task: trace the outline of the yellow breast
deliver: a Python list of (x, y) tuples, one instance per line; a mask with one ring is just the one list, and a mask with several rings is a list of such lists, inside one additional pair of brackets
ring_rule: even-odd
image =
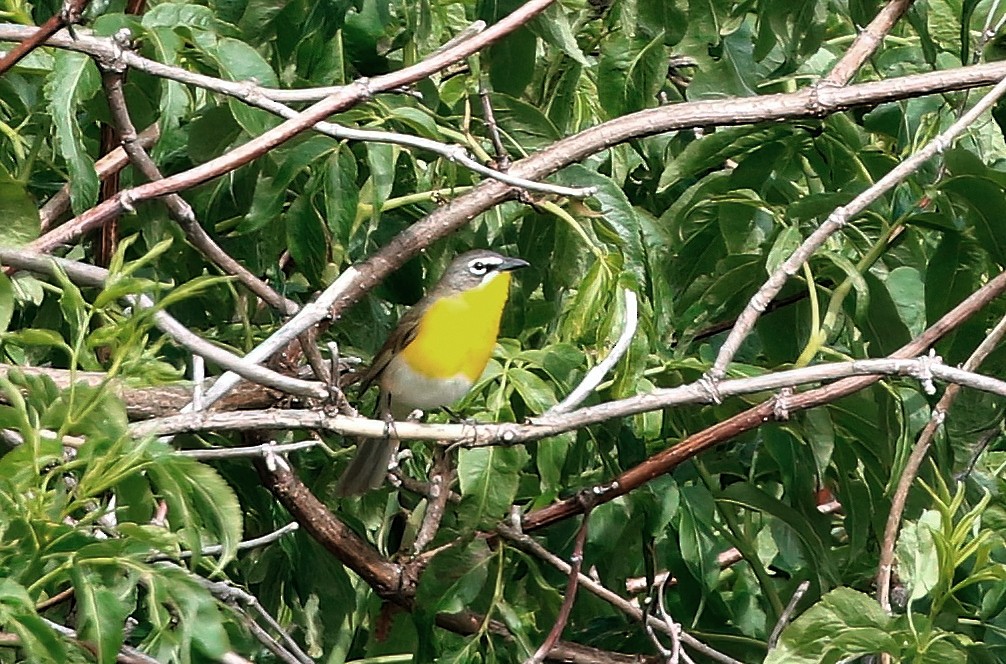
[(462, 374), (473, 382), (478, 379), (485, 368), (496, 342), (502, 311), (508, 295), (510, 276), (509, 272), (501, 272), (486, 283), (460, 293), (438, 299), (427, 310), (420, 321), (416, 338), (400, 354), (412, 370), (429, 378), (452, 378)]

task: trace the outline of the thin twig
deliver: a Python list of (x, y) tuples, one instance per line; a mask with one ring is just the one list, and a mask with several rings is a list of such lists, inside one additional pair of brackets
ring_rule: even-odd
[(428, 493), (428, 501), (425, 514), (412, 546), (413, 555), (418, 555), (423, 552), (427, 545), (432, 542), (438, 531), (451, 495), (451, 489), (456, 474), (452, 462), (453, 456), (445, 447), (439, 447), (434, 450), (434, 459), (429, 476)]
[(859, 32), (852, 44), (821, 83), (835, 85), (846, 85), (867, 60), (873, 55), (882, 43), (885, 37), (912, 3), (913, 0), (890, 0), (887, 4), (864, 29)]
[(501, 138), (499, 128), (496, 121), (492, 106), (489, 89), (485, 86), (485, 81), (483, 81), (479, 92), (485, 122), (496, 156), (496, 165), (500, 170), (505, 171), (509, 168), (511, 161)]
[[(650, 624), (657, 630), (670, 636), (668, 626), (662, 621), (647, 614), (634, 603), (623, 598), (583, 573), (578, 575), (578, 583), (590, 592), (618, 609), (634, 620)], [(521, 549), (550, 564), (564, 574), (569, 574), (572, 566), (550, 552), (531, 537), (505, 524), (497, 526), (497, 532), (505, 539)], [(684, 644), (714, 661), (726, 664), (742, 664), (736, 660), (713, 649), (687, 633), (681, 631), (680, 638)]]
[[(224, 251), (206, 232), (198, 221), (192, 207), (178, 194), (173, 193), (162, 197), (169, 215), (183, 230), (189, 242), (205, 257), (227, 274), (234, 276), (253, 293), (281, 313), (291, 315), (300, 307), (296, 303), (282, 296)], [(127, 109), (123, 87), (123, 72), (106, 69), (103, 75), (103, 82), (113, 122), (124, 149), (133, 165), (151, 182), (163, 180), (161, 172), (144, 148), (138, 144), (138, 136)]]
[(292, 443), (275, 443), (271, 442), (249, 447), (231, 447), (185, 450), (178, 450), (176, 454), (203, 461), (210, 460), (263, 457), (270, 454), (284, 454), (288, 452), (324, 446), (324, 442), (317, 440), (306, 440)]
[(778, 619), (768, 640), (768, 648), (770, 651), (775, 648), (784, 628), (789, 624), (795, 611), (796, 607), (810, 586), (810, 582), (805, 580), (800, 583), (796, 589), (786, 607)]
[[(300, 525), (295, 521), (286, 524), (278, 529), (259, 537), (241, 541), (237, 544), (236, 549), (240, 551), (257, 548), (264, 546), (280, 539), (286, 535), (299, 529)], [(211, 556), (220, 555), (223, 551), (224, 547), (221, 545), (210, 545), (203, 548), (200, 552), (199, 556)], [(182, 551), (176, 558), (185, 559), (191, 558), (195, 553), (191, 551)], [(174, 559), (166, 557), (164, 558), (154, 558), (154, 560), (169, 559)]]
[(31, 32), (19, 44), (4, 55), (0, 60), (0, 77), (33, 50), (38, 47), (60, 30), (79, 21), (87, 4), (88, 0), (65, 0), (59, 12), (52, 16), (39, 28), (30, 28)]
[(530, 658), (526, 660), (526, 664), (541, 664), (555, 645), (560, 639), (563, 631), (568, 621), (575, 598), (582, 565), (589, 518), (589, 511), (584, 513), (581, 523), (576, 536), (570, 559), (570, 569), (568, 573), (567, 584), (562, 604), (551, 629), (542, 644)]

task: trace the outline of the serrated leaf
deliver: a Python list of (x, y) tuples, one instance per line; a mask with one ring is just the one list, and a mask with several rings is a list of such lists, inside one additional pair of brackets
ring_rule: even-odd
[(194, 554), (193, 563), (197, 562), (202, 544), (197, 532), (204, 531), (214, 536), (223, 549), (215, 567), (219, 569), (226, 565), (234, 556), (241, 537), (243, 522), (242, 510), (236, 496), (231, 488), (214, 469), (189, 458), (165, 455), (155, 460), (148, 469), (152, 484), (156, 487), (161, 497), (167, 501), (169, 509), (169, 519), (174, 529), (185, 529), (188, 534), (188, 545)]
[(78, 121), (78, 113), (81, 102), (93, 96), (100, 87), (100, 77), (92, 59), (82, 53), (60, 50), (54, 54), (54, 69), (47, 78), (45, 91), (49, 104), (49, 112), (53, 121), (57, 146), (60, 154), (66, 162), (70, 177), (71, 204), (74, 212), (78, 214), (93, 206), (97, 200), (99, 181), (93, 159), (84, 146), (83, 132)]
[(88, 572), (81, 566), (75, 565), (71, 569), (76, 605), (79, 616), (77, 627), (80, 636), (95, 647), (98, 664), (112, 664), (116, 661), (124, 639), (124, 626), (131, 609), (110, 589), (102, 586), (100, 578), (96, 575)]

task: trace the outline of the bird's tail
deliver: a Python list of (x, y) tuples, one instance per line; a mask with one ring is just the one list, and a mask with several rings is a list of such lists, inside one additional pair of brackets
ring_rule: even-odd
[(368, 438), (359, 441), (355, 455), (349, 465), (343, 473), (336, 488), (337, 495), (345, 497), (359, 495), (381, 486), (384, 482), (392, 459), (397, 451), (399, 443), (397, 439), (381, 438)]

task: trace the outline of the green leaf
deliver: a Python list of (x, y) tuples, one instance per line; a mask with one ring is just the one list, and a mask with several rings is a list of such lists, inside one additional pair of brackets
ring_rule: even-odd
[(10, 324), (14, 310), (14, 290), (13, 285), (9, 277), (0, 272), (0, 334), (6, 332)]
[(80, 636), (95, 647), (98, 664), (112, 664), (117, 661), (118, 654), (124, 640), (124, 626), (131, 609), (110, 588), (102, 587), (100, 577), (88, 571), (80, 565), (75, 565), (71, 569), (77, 610), (79, 614), (77, 629)]
[(897, 547), (899, 578), (910, 588), (909, 601), (920, 599), (928, 595), (940, 582), (940, 564), (939, 553), (934, 538), (941, 529), (941, 518), (936, 510), (925, 510), (917, 521), (905, 521), (898, 536)]
[(714, 520), (714, 503), (708, 491), (703, 486), (687, 486), (681, 489), (678, 515), (678, 531), (682, 556), (685, 563), (695, 578), (708, 590), (714, 587), (720, 571), (716, 558), (716, 542), (711, 527)]
[(753, 57), (753, 42), (749, 22), (744, 22), (733, 32), (722, 38), (719, 57), (711, 65), (697, 68), (695, 75), (688, 88), (688, 100), (694, 100), (752, 96), (757, 94), (757, 86), (756, 77), (758, 70)]
[(222, 154), (240, 135), (241, 129), (228, 105), (206, 107), (188, 126), (187, 155), (197, 164), (206, 162)]
[(999, 266), (1006, 265), (1006, 194), (1003, 187), (989, 179), (971, 176), (958, 176), (945, 181), (941, 188), (955, 199), (965, 203), (970, 214), (965, 217), (965, 221), (972, 227), (982, 247)]
[(876, 600), (866, 594), (844, 587), (839, 587), (825, 595), (820, 601), (801, 615), (783, 630), (777, 648), (769, 652), (765, 664), (789, 664), (834, 663), (865, 655), (885, 652), (899, 655), (900, 650), (891, 633), (892, 618), (884, 613)]
[(156, 459), (148, 468), (149, 477), (161, 496), (168, 504), (168, 519), (176, 529), (183, 528), (188, 534), (188, 545), (194, 554), (193, 561), (197, 563), (202, 542), (196, 533), (204, 531), (212, 535), (223, 548), (215, 567), (221, 570), (234, 556), (241, 538), (243, 520), (241, 507), (234, 492), (215, 470), (192, 459), (164, 454)]
[[(221, 38), (214, 53), (217, 58), (222, 71), (229, 80), (254, 82), (265, 87), (275, 87), (279, 85), (277, 76), (269, 65), (256, 50), (244, 42), (229, 38)], [(282, 121), (277, 116), (264, 110), (252, 107), (243, 101), (228, 96), (227, 102), (234, 118), (249, 135), (257, 136), (278, 125)]]
[(929, 321), (935, 321), (959, 303), (978, 286), (977, 275), (971, 268), (977, 263), (979, 247), (965, 239), (961, 233), (947, 232), (943, 236), (934, 253), (928, 263), (925, 288), (926, 316)]
[(545, 42), (561, 50), (576, 63), (585, 66), (589, 66), (589, 62), (577, 43), (568, 15), (559, 4), (553, 4), (531, 21), (529, 25), (530, 29)]
[(762, 489), (748, 482), (737, 482), (730, 485), (716, 497), (723, 500), (776, 517), (794, 531), (803, 543), (804, 551), (816, 570), (823, 571), (822, 566), (827, 564), (830, 558), (827, 554), (828, 548), (818, 528), (806, 516), (795, 509), (770, 495)]
[(657, 94), (663, 85), (666, 74), (667, 56), (663, 34), (655, 35), (650, 42), (629, 39), (619, 32), (616, 36), (602, 42), (602, 51), (597, 74), (599, 100), (606, 117), (613, 118), (657, 105)]
[(328, 137), (314, 136), (277, 150), (273, 153), (280, 164), (272, 177), (262, 177), (256, 184), (251, 207), (246, 217), (241, 221), (236, 230), (240, 234), (249, 234), (268, 226), (281, 216), (293, 181), (304, 173), (314, 174), (314, 166), (335, 148), (336, 143)]
[(895, 303), (885, 285), (871, 271), (864, 275), (870, 289), (870, 303), (864, 316), (857, 316), (857, 324), (871, 342), (871, 353), (877, 357), (891, 354), (911, 339), (911, 333), (901, 318)]
[(49, 111), (55, 127), (56, 143), (60, 154), (66, 162), (70, 176), (71, 202), (74, 212), (78, 214), (93, 206), (97, 200), (99, 182), (93, 159), (86, 148), (82, 129), (78, 121), (78, 113), (81, 102), (88, 99), (100, 89), (100, 79), (97, 69), (91, 59), (84, 54), (59, 49), (54, 55), (54, 67), (46, 82), (45, 93), (49, 103)]
[(492, 559), (492, 553), (482, 538), (461, 546), (452, 546), (434, 556), (421, 578), (417, 592), (417, 602), (424, 613), (434, 614), (439, 612), (456, 613), (466, 610), (481, 591), (488, 577), (488, 566)]
[(458, 457), (458, 478), (463, 501), (460, 509), (463, 522), (470, 528), (487, 526), (505, 516), (516, 495), (520, 471), (527, 462), (530, 455), (521, 447), (498, 447), (494, 446), (460, 450)]
[(328, 261), (328, 240), (325, 230), (325, 221), (314, 205), (311, 195), (305, 193), (295, 200), (284, 216), (288, 246), (290, 254), (305, 277), (313, 284), (320, 284), (323, 269)]
[(8, 578), (0, 578), (0, 625), (6, 631), (11, 631), (17, 634), (22, 648), (28, 656), (28, 661), (45, 662), (65, 662), (67, 655), (62, 641), (55, 631), (35, 612), (34, 603), (23, 586)]
[[(493, 90), (519, 97), (531, 81), (535, 71), (536, 63), (537, 38), (533, 32), (526, 28), (518, 28), (493, 44), (483, 55), (489, 70), (489, 78)], [(519, 0), (483, 0), (479, 3), (478, 16), (490, 25), (505, 17), (523, 4)]]
[(600, 240), (618, 248), (623, 257), (621, 285), (637, 290), (646, 282), (646, 262), (639, 214), (622, 189), (612, 179), (579, 165), (574, 165), (563, 169), (558, 180), (572, 186), (591, 186), (597, 188), (593, 200), (599, 205), (600, 217), (595, 218), (595, 226)]
[(926, 320), (925, 303), (925, 288), (919, 271), (913, 267), (907, 266), (901, 266), (891, 271), (886, 280), (885, 285), (896, 307), (900, 318), (913, 336), (920, 334), (925, 327)]
[(324, 186), (326, 223), (333, 237), (344, 246), (348, 246), (359, 202), (359, 189), (357, 185), (357, 161), (348, 146), (342, 145), (328, 159)]
[(368, 143), (366, 147), (367, 155), (367, 161), (370, 171), (369, 182), (372, 188), (373, 197), (371, 201), (376, 209), (380, 208), (390, 196), (394, 185), (395, 167), (400, 150), (397, 146), (379, 143)]
[(803, 240), (802, 235), (798, 227), (794, 226), (787, 226), (778, 234), (768, 254), (765, 267), (768, 274), (772, 274), (799, 247)]
[(37, 205), (23, 183), (4, 177), (0, 176), (0, 219), (4, 220), (3, 232), (0, 236), (0, 246), (22, 246), (36, 239), (40, 234), (40, 221)]
[(640, 27), (644, 29), (651, 38), (662, 34), (664, 38), (664, 45), (671, 46), (679, 42), (684, 35), (688, 27), (688, 18), (684, 10), (676, 3), (668, 2), (664, 0), (639, 0), (637, 3)]
[(708, 170), (725, 168), (727, 159), (738, 159), (772, 141), (783, 140), (792, 136), (792, 129), (785, 127), (750, 126), (721, 128), (716, 131), (691, 141), (679, 155), (667, 163), (660, 177), (657, 192), (663, 191), (682, 180), (700, 176)]
[(542, 414), (557, 402), (552, 387), (536, 374), (521, 368), (514, 368), (507, 372), (507, 379), (512, 382), (516, 390), (532, 414)]

